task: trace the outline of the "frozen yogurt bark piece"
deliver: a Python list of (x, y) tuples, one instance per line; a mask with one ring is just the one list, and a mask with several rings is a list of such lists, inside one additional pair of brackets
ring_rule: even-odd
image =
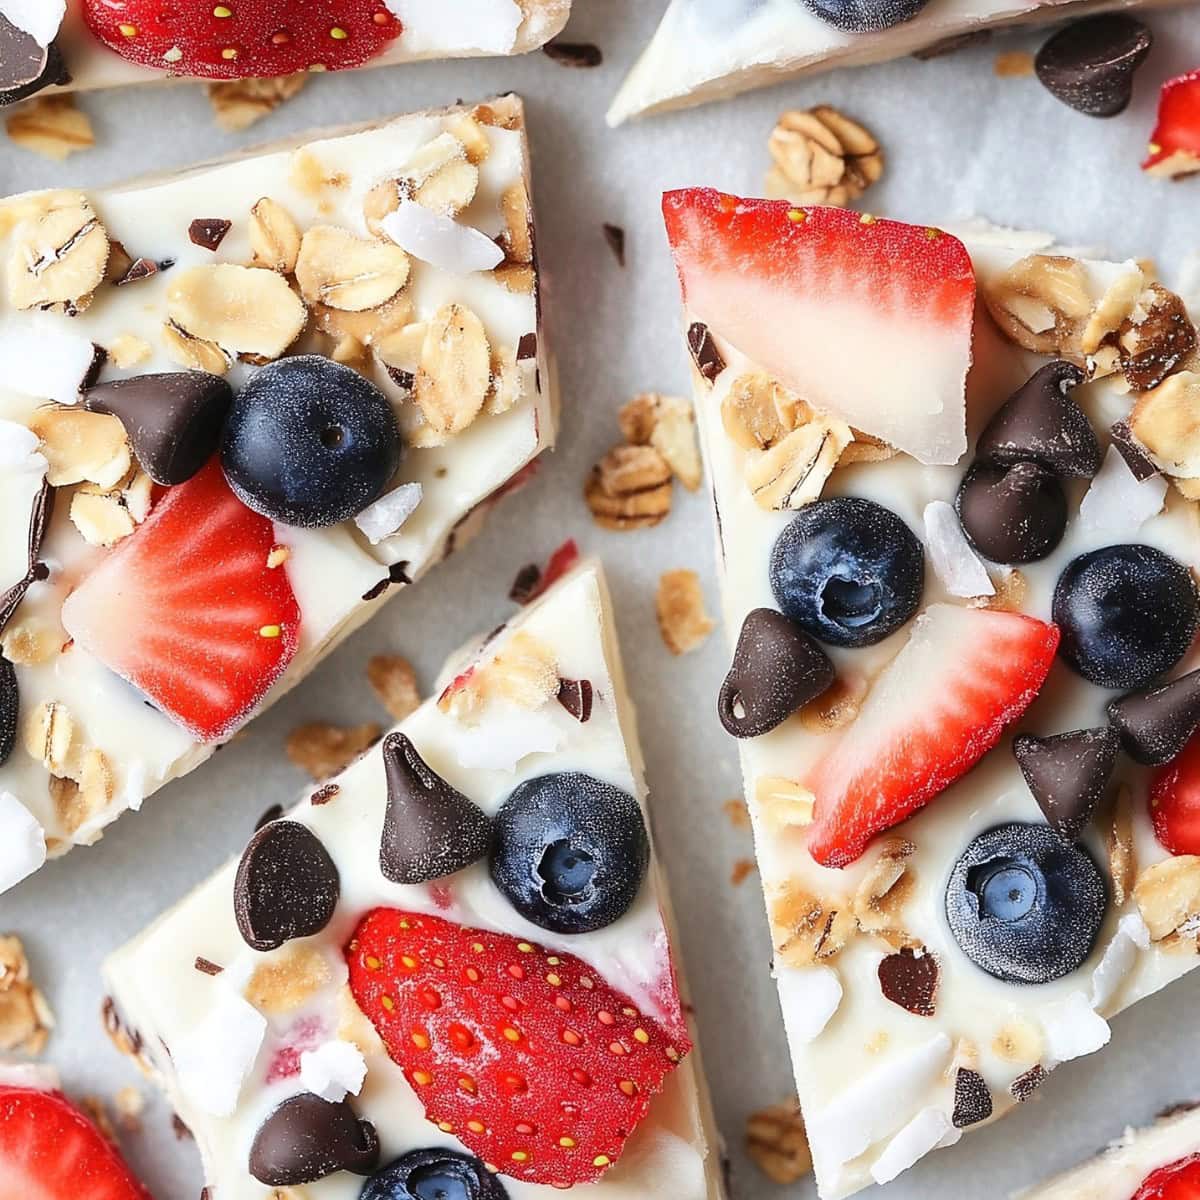
[(597, 1200), (718, 1197), (720, 1173), (671, 955), (666, 896), (650, 846), (641, 758), (601, 568), (586, 562), (445, 670), (440, 692), (349, 768), (256, 834), (243, 854), (106, 963), (109, 1032), (157, 1078), (197, 1139), (212, 1194), (232, 1200), (268, 1200), (274, 1187), (309, 1185), (321, 1200), (421, 1196), (416, 1181), (442, 1172), (479, 1200), (534, 1200), (552, 1187)]
[[(1002, 26), (1053, 22), (1104, 11), (1139, 6), (1139, 0), (672, 0), (655, 35), (616, 96), (607, 116), (613, 126), (636, 116), (699, 104), (769, 85), (800, 74), (890, 60)], [(1143, 6), (1162, 5), (1163, 0), (1151, 0)]]
[(1020, 1193), (1016, 1200), (1186, 1200), (1200, 1188), (1200, 1112), (1192, 1105), (1160, 1117), (1152, 1126), (1137, 1130), (1131, 1129), (1095, 1158), (1041, 1185)]
[(1197, 410), (1196, 331), (1180, 300), (1135, 264), (1080, 259), (1040, 236), (972, 228), (960, 235), (833, 210), (692, 191), (668, 193), (663, 208), (683, 291), (698, 420), (716, 505), (725, 619), (735, 650), (717, 713), (738, 744), (775, 949), (775, 971), (821, 1197), (834, 1200), (895, 1177), (925, 1154), (1027, 1099), (1055, 1066), (1107, 1044), (1110, 1017), (1194, 967), (1200, 915), (1200, 845), (1195, 826), (1200, 680), (1193, 639), (1200, 621), (1195, 463), (1188, 455)]
[(383, 603), (470, 537), (496, 499), (528, 477), (534, 458), (554, 440), (555, 414), (540, 331), (527, 153), (520, 100), (509, 96), (488, 104), (437, 111), (316, 136), (173, 176), (93, 193), (65, 190), (27, 194), (0, 202), (0, 250), (6, 293), (0, 328), (0, 891), (71, 846), (93, 842), (117, 816), (200, 763), (257, 712), (295, 684)]
[(234, 0), (222, 5), (192, 0), (166, 5), (156, 0), (4, 0), (0, 5), (0, 106), (53, 86), (89, 89), (171, 79), (234, 80), (284, 76), (304, 71), (333, 71), (433, 59), (521, 54), (535, 49), (561, 31), (569, 15), (571, 0), (347, 0), (332, 6), (325, 0)]

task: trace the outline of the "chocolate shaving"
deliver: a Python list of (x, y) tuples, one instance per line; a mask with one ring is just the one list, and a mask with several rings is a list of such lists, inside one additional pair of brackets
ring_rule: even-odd
[(189, 238), (193, 244), (214, 252), (218, 249), (232, 226), (232, 222), (226, 219), (214, 218), (198, 218), (191, 222), (188, 230)]
[(623, 268), (626, 264), (626, 233), (622, 227), (614, 224), (604, 223), (602, 227), (605, 239), (617, 262)]
[(538, 564), (527, 564), (519, 570), (508, 593), (510, 599), (516, 603), (523, 605), (527, 604), (537, 594), (542, 575), (541, 569)]
[(1159, 474), (1159, 470), (1137, 441), (1128, 423), (1123, 421), (1113, 425), (1110, 431), (1112, 443), (1121, 455), (1133, 475), (1140, 483)]
[(993, 1102), (986, 1080), (978, 1072), (964, 1068), (959, 1068), (956, 1074), (952, 1122), (954, 1127), (962, 1129), (988, 1119), (993, 1113)]
[(28, 535), (27, 571), (24, 577), (6, 591), (0, 598), (0, 634), (7, 627), (29, 588), (33, 583), (43, 581), (49, 576), (49, 568), (38, 560), (48, 525), (53, 512), (55, 492), (48, 482), (44, 480), (41, 489), (33, 504)]
[(194, 965), (195, 969), (200, 972), (210, 976), (217, 976), (224, 972), (223, 967), (203, 957), (199, 956), (195, 960)]
[(120, 287), (149, 278), (157, 274), (160, 269), (159, 264), (153, 260), (143, 257), (134, 260), (122, 276), (114, 281), (114, 286)]
[(335, 783), (328, 783), (314, 792), (310, 798), (310, 803), (315, 806), (322, 806), (332, 801), (340, 792), (340, 786)]
[(543, 45), (543, 51), (547, 56), (561, 65), (576, 68), (595, 68), (603, 63), (603, 54), (599, 47), (592, 43), (576, 43), (556, 41)]
[(1017, 1102), (1024, 1102), (1029, 1099), (1048, 1076), (1048, 1072), (1039, 1064), (1035, 1065), (1014, 1080), (1010, 1087), (1010, 1093)]
[(568, 713), (582, 724), (590, 720), (592, 713), (594, 694), (593, 686), (589, 680), (574, 680), (560, 677), (557, 700)]
[(917, 1016), (933, 1016), (939, 979), (939, 971), (935, 957), (926, 951), (919, 954), (907, 948), (884, 958), (879, 964), (878, 974), (881, 990), (885, 998)]
[(702, 323), (696, 322), (689, 327), (687, 334), (688, 346), (698, 371), (711, 384), (724, 369), (726, 364), (716, 347), (708, 327)]
[(530, 332), (522, 335), (518, 342), (516, 357), (518, 362), (536, 359), (538, 352), (538, 340), (536, 332)]

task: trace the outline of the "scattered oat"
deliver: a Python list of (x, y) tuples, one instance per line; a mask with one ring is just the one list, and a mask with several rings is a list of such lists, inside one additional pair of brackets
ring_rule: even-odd
[(30, 979), (29, 966), (22, 943), (15, 935), (0, 936), (0, 1051), (35, 1056), (41, 1053), (55, 1024), (53, 1015), (44, 997)]
[(219, 126), (230, 133), (243, 131), (267, 116), (283, 103), (292, 98), (306, 85), (310, 77), (308, 72), (278, 77), (250, 78), (210, 83), (207, 87), (208, 98)]
[(315, 947), (301, 943), (294, 943), (270, 954), (259, 963), (245, 988), (245, 997), (260, 1011), (272, 1015), (285, 1014), (296, 1010), (306, 1003), (319, 991), (331, 982), (331, 972), (325, 956)]
[(1030, 52), (1022, 50), (1015, 50), (998, 53), (994, 61), (993, 68), (995, 76), (1002, 78), (1019, 78), (1034, 76), (1034, 57)]
[(490, 348), (482, 322), (472, 310), (461, 304), (449, 303), (439, 308), (424, 329), (414, 390), (414, 398), (428, 426), (439, 438), (451, 437), (469, 427), (480, 413), (489, 390), (492, 372)]
[(650, 527), (659, 523), (669, 514), (671, 506), (671, 468), (659, 451), (650, 446), (620, 445), (611, 450), (592, 470), (585, 486), (585, 499), (596, 523), (608, 529), (627, 530)]
[(1043, 1050), (1043, 1039), (1037, 1027), (1031, 1022), (1019, 1016), (1013, 1016), (997, 1032), (991, 1044), (992, 1052), (998, 1057), (1008, 1062), (1025, 1063), (1036, 1063), (1041, 1057)]
[(804, 967), (835, 957), (858, 931), (857, 921), (849, 905), (841, 900), (824, 900), (801, 890), (793, 884), (787, 884), (772, 897), (769, 903), (769, 915), (777, 955), (780, 961), (789, 967)]
[(862, 195), (883, 174), (884, 160), (878, 142), (867, 129), (831, 106), (822, 105), (809, 110), (789, 110), (781, 115), (768, 141), (768, 148), (774, 163), (766, 178), (766, 195), (775, 198), (785, 198), (797, 204), (826, 204), (843, 206)]
[(812, 823), (815, 806), (815, 795), (800, 783), (784, 777), (764, 776), (755, 781), (755, 801), (760, 812), (778, 829), (804, 827)]
[(393, 655), (377, 655), (368, 661), (367, 672), (370, 685), (388, 713), (397, 721), (403, 721), (420, 706), (421, 699), (414, 669), (407, 659)]
[(323, 781), (343, 770), (378, 739), (382, 732), (379, 724), (369, 723), (351, 727), (340, 727), (325, 723), (315, 722), (298, 727), (289, 734), (286, 743), (286, 753), (292, 763), (306, 772), (316, 781)]
[(656, 608), (659, 627), (663, 640), (669, 650), (676, 655), (687, 653), (703, 644), (716, 625), (705, 610), (704, 597), (698, 575), (692, 570), (680, 569), (664, 572), (660, 578), (656, 600)]
[(1181, 855), (1168, 858), (1147, 868), (1138, 875), (1132, 894), (1154, 942), (1160, 942), (1166, 939), (1190, 938), (1193, 945), (1200, 930), (1200, 856)]
[(49, 406), (35, 411), (27, 425), (41, 440), (40, 450), (49, 463), (47, 478), (52, 487), (60, 487), (87, 481), (104, 489), (116, 487), (130, 472), (132, 459), (125, 429), (119, 419), (113, 416), (76, 407)]
[(753, 859), (740, 858), (736, 861), (731, 869), (730, 880), (732, 886), (740, 886), (752, 874), (757, 870), (756, 865)]
[(71, 95), (56, 94), (39, 96), (19, 106), (6, 120), (6, 128), (9, 138), (20, 147), (56, 161), (63, 161), (73, 154), (95, 146), (94, 132), (89, 116), (79, 109)]
[(764, 1109), (751, 1115), (746, 1125), (746, 1144), (749, 1155), (763, 1173), (776, 1184), (787, 1185), (798, 1182), (812, 1170), (812, 1160), (798, 1103), (793, 1100)]
[(107, 351), (110, 360), (115, 367), (122, 370), (131, 369), (148, 361), (153, 353), (151, 346), (141, 338), (130, 334), (120, 335), (108, 344)]
[(7, 266), (8, 298), (14, 307), (24, 310), (49, 308), (72, 315), (87, 308), (95, 291), (105, 279), (111, 247), (108, 235), (87, 198), (81, 193), (54, 193), (40, 199), (43, 210), (23, 221), (14, 230), (12, 247)]
[(874, 934), (901, 929), (900, 913), (912, 894), (916, 882), (915, 875), (909, 868), (908, 860), (916, 849), (912, 843), (899, 836), (890, 836), (880, 845), (875, 859), (856, 890), (853, 899), (854, 912), (863, 930)]
[(296, 222), (284, 207), (270, 197), (264, 196), (258, 200), (252, 208), (248, 225), (248, 235), (253, 257), (253, 265), (262, 266), (287, 275), (295, 271), (302, 241), (302, 235)]

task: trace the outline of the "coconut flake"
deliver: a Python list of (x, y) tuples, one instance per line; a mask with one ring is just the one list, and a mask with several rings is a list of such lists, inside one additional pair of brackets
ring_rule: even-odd
[(405, 483), (386, 493), (354, 517), (355, 523), (372, 545), (377, 545), (382, 541), (398, 532), (420, 503), (424, 494), (421, 483)]
[(427, 0), (385, 0), (385, 4), (403, 24), (405, 44), (418, 43), (423, 47), (445, 50), (475, 50), (496, 54), (507, 54), (513, 50), (524, 15), (515, 0), (438, 0), (434, 4)]
[(810, 1044), (820, 1035), (840, 1005), (843, 989), (837, 971), (825, 965), (802, 968), (784, 968), (779, 971), (777, 978), (789, 1039), (794, 1044)]
[(0, 0), (0, 15), (7, 19), (12, 25), (28, 34), (42, 47), (47, 47), (58, 33), (66, 13), (66, 0)]
[(41, 399), (50, 399), (69, 406), (78, 402), (83, 384), (95, 362), (96, 348), (90, 340), (62, 329), (21, 324), (0, 331), (0, 375), (7, 389)]
[(985, 567), (968, 542), (956, 513), (949, 503), (940, 500), (929, 503), (923, 511), (927, 549), (935, 571), (950, 595), (966, 598), (995, 595), (995, 588)]
[(498, 245), (479, 230), (432, 211), (409, 199), (403, 199), (398, 209), (384, 217), (380, 227), (393, 241), (411, 255), (431, 265), (457, 275), (492, 270), (504, 260), (504, 253)]
[(877, 1142), (894, 1133), (904, 1114), (916, 1108), (925, 1094), (936, 1082), (950, 1059), (952, 1048), (951, 1039), (945, 1032), (896, 1056), (893, 1060), (861, 1077), (840, 1092), (825, 1109), (807, 1123), (813, 1155), (822, 1163), (818, 1175), (831, 1175)]
[(260, 1051), (267, 1029), (266, 1018), (244, 999), (224, 986), (218, 986), (212, 1007), (201, 1022), (172, 1045), (172, 1058), (180, 1088), (190, 1101), (208, 1115), (221, 1118), (231, 1117), (236, 1109), (242, 1086)]
[(1140, 914), (1135, 912), (1121, 918), (1114, 935), (1092, 975), (1091, 1006), (1098, 1010), (1107, 1006), (1136, 962), (1139, 950), (1150, 948), (1150, 933)]
[(301, 1082), (308, 1091), (331, 1103), (341, 1102), (349, 1094), (357, 1095), (361, 1089), (367, 1073), (366, 1062), (360, 1049), (353, 1043), (341, 1040), (325, 1042), (315, 1050), (302, 1052), (300, 1059)]
[(925, 1107), (889, 1141), (871, 1168), (871, 1175), (877, 1183), (883, 1184), (891, 1181), (934, 1149), (954, 1144), (962, 1135), (963, 1130), (955, 1129), (948, 1115), (934, 1107)]
[(477, 726), (468, 727), (454, 724), (456, 756), (459, 765), (468, 768), (513, 771), (522, 760), (534, 754), (557, 752), (566, 741), (561, 726), (548, 712), (532, 712), (506, 707), (491, 707)]
[(46, 846), (43, 828), (30, 811), (10, 792), (0, 789), (0, 893), (5, 892), (39, 869), (46, 862)]
[(1093, 480), (1080, 505), (1080, 527), (1088, 532), (1127, 537), (1135, 535), (1143, 524), (1162, 510), (1168, 484), (1162, 476), (1157, 475), (1143, 481), (1138, 480), (1116, 447), (1110, 445), (1100, 470)]
[(31, 472), (44, 475), (48, 467), (47, 459), (38, 452), (41, 439), (24, 425), (17, 422), (0, 419), (0, 470), (6, 474)]
[(1096, 1051), (1108, 1043), (1111, 1037), (1111, 1030), (1107, 1022), (1094, 1010), (1088, 997), (1082, 991), (1074, 991), (1062, 1000), (1048, 1006), (1041, 1015), (1044, 1039), (1047, 1053), (1046, 1069)]

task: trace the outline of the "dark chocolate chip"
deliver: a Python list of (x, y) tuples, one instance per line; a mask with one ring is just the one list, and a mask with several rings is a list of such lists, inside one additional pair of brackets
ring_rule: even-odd
[(602, 227), (605, 239), (619, 265), (623, 268), (626, 264), (626, 233), (623, 227), (609, 223), (604, 223)]
[(906, 948), (885, 958), (879, 963), (878, 976), (881, 990), (885, 998), (915, 1015), (932, 1016), (935, 1011), (935, 1002), (939, 979), (939, 969), (935, 958), (928, 952), (917, 953)]
[(337, 867), (319, 838), (305, 825), (289, 820), (277, 820), (266, 825), (254, 835), (242, 856), (234, 884), (234, 908), (239, 929), (248, 946), (260, 952), (274, 950), (293, 939), (315, 935), (325, 928), (333, 916), (340, 894), (340, 880)]
[(283, 806), (277, 803), (268, 807), (259, 818), (254, 827), (255, 832), (259, 831), (266, 825), (282, 817), (284, 812)]
[(335, 783), (328, 783), (314, 791), (310, 798), (310, 803), (315, 806), (322, 806), (332, 801), (340, 793), (340, 786)]
[(758, 737), (777, 727), (800, 707), (826, 690), (834, 681), (834, 667), (825, 651), (797, 625), (773, 609), (759, 608), (750, 612), (743, 623), (731, 667), (718, 696), (718, 715), (726, 731), (738, 738)]
[(688, 346), (697, 369), (703, 378), (711, 383), (724, 369), (726, 364), (715, 343), (707, 326), (699, 322), (695, 322), (690, 325), (687, 334)]
[(541, 567), (537, 564), (527, 564), (519, 570), (509, 590), (509, 599), (523, 606), (533, 599), (538, 593), (542, 575)]
[(1107, 707), (1107, 713), (1127, 753), (1136, 761), (1144, 765), (1162, 765), (1177, 757), (1200, 726), (1200, 670), (1196, 670), (1166, 684), (1127, 694), (1110, 702)]
[(955, 1128), (966, 1128), (989, 1118), (993, 1111), (993, 1102), (986, 1080), (978, 1072), (965, 1068), (959, 1068), (956, 1073), (952, 1122)]
[(330, 1103), (311, 1093), (300, 1093), (283, 1102), (266, 1120), (257, 1132), (250, 1150), (249, 1169), (255, 1180), (272, 1187), (285, 1187), (315, 1182), (341, 1170), (369, 1176), (378, 1164), (380, 1151), (377, 1133), (370, 1122), (360, 1119), (349, 1102)]
[(203, 957), (198, 956), (194, 962), (195, 969), (200, 972), (210, 976), (218, 976), (223, 973), (224, 969), (223, 967)]
[(1017, 1102), (1025, 1102), (1035, 1093), (1037, 1089), (1048, 1077), (1048, 1073), (1040, 1064), (1036, 1064), (1016, 1078), (1010, 1086), (1010, 1093)]
[(57, 81), (49, 77), (52, 57), (56, 59), (54, 65), (60, 73), (62, 69), (61, 57), (57, 57), (57, 50), (40, 45), (33, 36), (0, 14), (0, 105), (14, 103)]
[(1112, 443), (1121, 455), (1133, 475), (1140, 483), (1159, 474), (1158, 468), (1135, 438), (1129, 425), (1122, 421), (1113, 425), (1110, 431)]
[(997, 563), (1020, 564), (1044, 559), (1057, 547), (1065, 531), (1068, 517), (1066, 496), (1057, 477), (1033, 461), (1000, 464), (981, 460), (974, 463), (964, 477), (956, 499), (956, 508), (965, 533), (978, 551), (986, 558)]
[(536, 359), (538, 352), (538, 338), (536, 332), (530, 332), (522, 334), (518, 342), (516, 357), (518, 361), (526, 361)]
[(190, 223), (188, 231), (191, 242), (199, 247), (215, 252), (220, 246), (232, 226), (232, 222), (226, 219), (214, 218), (197, 218)]
[(19, 694), (18, 683), (14, 666), (10, 661), (0, 656), (0, 767), (5, 763), (15, 747), (19, 722)]
[(1154, 283), (1149, 290), (1154, 298), (1144, 319), (1135, 323), (1132, 317), (1123, 322), (1118, 332), (1117, 344), (1120, 352), (1122, 371), (1131, 387), (1139, 392), (1155, 389), (1197, 347), (1197, 331), (1180, 297)]
[(1077, 21), (1058, 31), (1042, 47), (1035, 58), (1035, 71), (1040, 82), (1058, 99), (1075, 110), (1096, 117), (1112, 117), (1124, 111), (1132, 99), (1133, 75), (1150, 51), (1153, 40), (1151, 31), (1138, 20), (1123, 14), (1106, 14)]
[(134, 455), (147, 474), (157, 483), (170, 486), (188, 481), (209, 461), (219, 448), (223, 427), (233, 400), (232, 388), (223, 378), (200, 371), (190, 371), (137, 376), (108, 382), (88, 389), (84, 396), (87, 409), (115, 415), (126, 429)]
[(387, 366), (387, 373), (394, 384), (404, 393), (411, 393), (415, 387), (415, 374), (397, 367)]
[(1013, 753), (1031, 792), (1051, 827), (1069, 842), (1079, 838), (1101, 800), (1116, 763), (1120, 742), (1115, 730), (1108, 726), (1064, 733), (1044, 738), (1026, 734), (1017, 736), (1012, 743)]
[(385, 878), (395, 883), (414, 884), (429, 882), (455, 873), (488, 855), (493, 828), (489, 817), (427, 765), (407, 736), (394, 732), (384, 740), (382, 751), (387, 779), (388, 799), (379, 852), (380, 869)]
[(593, 686), (589, 680), (577, 680), (562, 678), (559, 682), (557, 697), (558, 701), (566, 711), (580, 723), (585, 723), (591, 719), (593, 704)]
[(976, 457), (1006, 464), (1032, 458), (1057, 475), (1091, 478), (1098, 472), (1101, 462), (1100, 448), (1086, 415), (1070, 393), (1085, 380), (1084, 372), (1070, 362), (1056, 361), (1043, 366), (1005, 402), (985, 428), (976, 446)]
[(543, 46), (543, 50), (546, 55), (561, 65), (578, 68), (593, 68), (601, 65), (603, 58), (602, 52), (599, 47), (591, 43), (575, 43), (559, 41), (553, 41)]

